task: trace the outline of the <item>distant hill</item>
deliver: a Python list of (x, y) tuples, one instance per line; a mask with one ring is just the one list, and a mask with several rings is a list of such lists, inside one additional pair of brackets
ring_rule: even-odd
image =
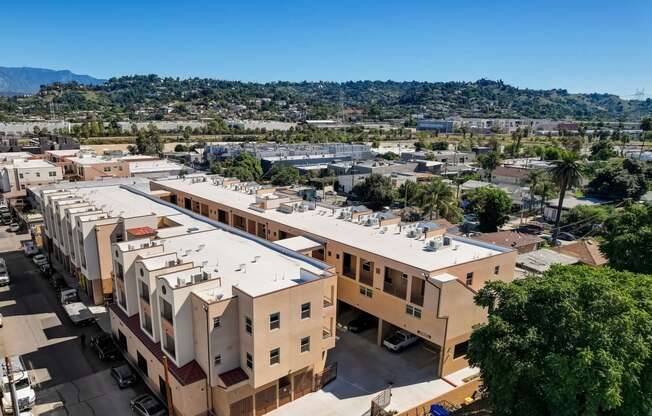
[(98, 85), (105, 81), (86, 75), (81, 75), (73, 73), (68, 70), (55, 70), (39, 68), (23, 67), (0, 67), (0, 95), (7, 96), (31, 94), (37, 93), (42, 85), (48, 85), (57, 82), (66, 83), (75, 82), (86, 85)]

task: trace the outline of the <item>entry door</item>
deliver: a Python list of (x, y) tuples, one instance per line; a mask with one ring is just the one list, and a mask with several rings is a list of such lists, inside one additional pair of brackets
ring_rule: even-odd
[(289, 376), (283, 376), (279, 381), (279, 407), (291, 401), (292, 399), (292, 389), (291, 380)]
[(308, 370), (294, 376), (294, 398), (295, 400), (311, 392), (312, 388), (312, 382), (313, 374), (312, 370)]
[(276, 385), (273, 385), (266, 389), (256, 393), (255, 398), (256, 416), (260, 416), (265, 414), (277, 408)]
[(253, 396), (249, 396), (231, 404), (230, 407), (230, 416), (253, 416)]
[(137, 362), (138, 368), (144, 373), (142, 374), (148, 375), (148, 365), (147, 360), (139, 353), (141, 352), (137, 352)]

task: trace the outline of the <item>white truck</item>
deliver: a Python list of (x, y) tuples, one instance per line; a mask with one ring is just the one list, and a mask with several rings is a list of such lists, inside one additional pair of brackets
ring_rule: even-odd
[(81, 302), (74, 302), (63, 305), (65, 311), (69, 317), (73, 324), (78, 326), (90, 324), (95, 322), (95, 318), (91, 311)]
[(6, 264), (5, 260), (2, 258), (0, 258), (0, 286), (4, 286), (9, 284), (10, 282), (10, 278), (8, 270)]
[[(22, 359), (18, 356), (13, 356), (9, 358), (11, 366), (13, 382), (15, 389), (17, 402), (21, 413), (33, 407), (36, 399), (35, 392), (32, 388), (28, 373), (23, 364)], [(0, 368), (0, 372), (2, 375), (2, 409), (4, 414), (13, 414), (13, 407), (10, 387), (6, 364), (3, 359)]]

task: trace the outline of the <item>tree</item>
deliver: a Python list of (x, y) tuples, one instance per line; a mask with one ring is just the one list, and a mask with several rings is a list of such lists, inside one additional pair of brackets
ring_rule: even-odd
[[(530, 201), (530, 210), (534, 209), (535, 203), (535, 193), (538, 186), (542, 181), (546, 171), (539, 169), (531, 169), (528, 173), (527, 181), (529, 185)], [(542, 199), (542, 205), (544, 202)]]
[(138, 154), (153, 155), (157, 155), (163, 151), (163, 146), (158, 129), (154, 125), (150, 125), (145, 129), (138, 131), (135, 143), (135, 148)]
[(467, 208), (478, 217), (479, 223), (479, 230), (482, 232), (493, 232), (497, 231), (499, 227), (506, 223), (512, 204), (510, 197), (502, 190), (494, 187), (479, 187), (465, 195), (468, 202)]
[(442, 217), (453, 223), (457, 223), (462, 219), (461, 210), (458, 206), (457, 200), (451, 187), (443, 182), (441, 179), (434, 179), (426, 185), (420, 188), (416, 194), (412, 198), (412, 203), (419, 207), (422, 211), (424, 215), (430, 219)]
[(177, 144), (174, 149), (175, 152), (183, 152), (188, 151), (188, 149), (185, 145), (181, 144)]
[(260, 179), (263, 173), (260, 160), (252, 156), (248, 153), (242, 152), (233, 160), (232, 167), (226, 169), (226, 175), (237, 177), (241, 180), (246, 181), (254, 181)]
[(641, 148), (639, 154), (639, 159), (640, 161), (643, 151), (644, 151), (645, 141), (652, 137), (652, 117), (648, 117), (643, 119), (642, 118), (640, 127), (642, 131), (641, 138)]
[(591, 160), (607, 160), (616, 156), (617, 154), (613, 147), (612, 142), (608, 139), (601, 139), (595, 143), (591, 147)]
[(609, 164), (605, 167), (597, 170), (594, 177), (589, 183), (587, 187), (588, 193), (595, 196), (613, 200), (622, 200), (628, 198), (638, 200), (642, 195), (646, 193), (649, 187), (648, 176), (648, 171), (641, 162), (628, 159), (624, 159)]
[(367, 204), (371, 209), (379, 209), (383, 207), (392, 205), (394, 201), (396, 194), (390, 179), (384, 176), (377, 174), (372, 174), (365, 178), (364, 182), (356, 184), (353, 189), (352, 192), (356, 197)]
[(393, 152), (390, 151), (383, 153), (381, 156), (382, 159), (387, 160), (395, 160), (400, 158), (400, 156)]
[(293, 166), (282, 164), (275, 164), (272, 168), (270, 172), (270, 177), (272, 185), (283, 186), (287, 186), (292, 185), (298, 183), (300, 178), (300, 174), (297, 168)]
[(609, 265), (618, 270), (627, 270), (640, 273), (652, 274), (652, 256), (650, 250), (652, 246), (652, 203), (642, 204), (630, 203), (621, 211), (607, 219), (604, 226), (604, 241), (599, 248), (609, 260)]
[(478, 160), (481, 166), (487, 173), (488, 181), (491, 182), (492, 178), (492, 174), (495, 169), (499, 166), (502, 160), (502, 156), (496, 151), (491, 151), (478, 157)]
[(604, 223), (609, 217), (612, 210), (606, 206), (600, 206), (580, 205), (570, 209), (567, 213), (562, 216), (562, 228), (566, 231), (580, 237), (585, 236), (594, 231)]
[(556, 214), (555, 227), (553, 234), (553, 245), (556, 244), (559, 228), (563, 203), (566, 191), (570, 188), (577, 186), (580, 184), (582, 176), (582, 168), (576, 154), (568, 152), (564, 152), (562, 158), (553, 162), (554, 165), (550, 172), (553, 182), (558, 186), (560, 191)]
[(467, 357), (470, 364), (480, 369), (483, 386), (494, 413), (498, 415), (558, 416), (595, 415), (625, 416), (650, 414), (652, 410), (652, 306), (652, 276), (620, 272), (607, 268), (593, 268), (586, 266), (555, 266), (542, 277), (531, 277), (508, 283), (497, 281), (486, 284), (475, 297), (476, 304), (488, 309), (488, 322), (474, 329), (470, 339)]

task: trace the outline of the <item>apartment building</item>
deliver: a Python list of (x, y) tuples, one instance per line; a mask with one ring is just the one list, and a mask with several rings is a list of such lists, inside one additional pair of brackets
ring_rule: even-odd
[(81, 153), (81, 149), (66, 149), (62, 150), (49, 150), (44, 152), (45, 159), (62, 168), (64, 177), (70, 177), (75, 173), (72, 161), (70, 161), (70, 158), (77, 157)]
[[(337, 279), (334, 268), (319, 260), (188, 211), (161, 200), (143, 186), (144, 180), (128, 184), (78, 183), (79, 188), (41, 190), (41, 196), (47, 211), (46, 230), (61, 250), (73, 237), (72, 251), (86, 257), (91, 252), (102, 253), (110, 272), (115, 302), (110, 305), (111, 329), (121, 347), (152, 389), (166, 398), (165, 359), (168, 365), (170, 391), (176, 415), (203, 415), (210, 411), (221, 416), (263, 414), (319, 388), (315, 376), (323, 371), (328, 351), (335, 346), (335, 330)], [(85, 225), (95, 229), (86, 237), (76, 236)], [(108, 230), (101, 230), (104, 224), (111, 224)]]
[(4, 193), (8, 192), (23, 191), (32, 186), (39, 186), (58, 182), (63, 179), (63, 173), (62, 168), (50, 162), (40, 159), (35, 159), (15, 158), (0, 166), (0, 190)]
[(72, 171), (76, 178), (83, 181), (90, 181), (105, 177), (128, 177), (128, 163), (138, 161), (155, 160), (155, 157), (143, 155), (114, 157), (110, 156), (104, 156), (86, 153), (81, 153), (75, 157), (70, 157), (66, 159), (72, 164)]
[[(322, 260), (334, 267), (338, 275), (337, 298), (340, 302), (368, 313), (378, 318), (377, 341), (379, 345), (388, 334), (400, 328), (418, 336), (439, 352), (439, 359), (432, 371), (438, 376), (444, 376), (468, 366), (465, 355), (472, 327), (486, 319), (484, 312), (473, 303), (474, 294), (489, 280), (512, 281), (517, 252), (512, 249), (446, 234), (444, 228), (432, 223), (402, 225), (399, 218), (383, 213), (375, 213), (365, 207), (338, 207), (306, 202), (289, 190), (277, 190), (212, 176), (197, 176), (188, 178), (153, 181), (150, 186), (157, 196), (199, 214), (256, 236), (282, 244)], [(296, 243), (298, 236), (320, 244), (317, 248)]]

